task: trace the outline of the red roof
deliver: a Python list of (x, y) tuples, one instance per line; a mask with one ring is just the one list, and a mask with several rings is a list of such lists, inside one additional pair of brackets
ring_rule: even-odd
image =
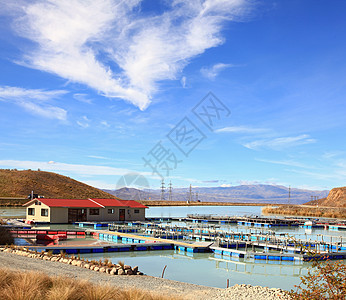
[(95, 201), (95, 202), (99, 203), (104, 206), (127, 206), (133, 208), (148, 208), (147, 206), (143, 205), (136, 201), (132, 200), (111, 199), (104, 199), (92, 198), (91, 200)]
[(132, 200), (121, 200), (122, 203), (125, 203), (123, 204), (132, 208), (148, 208), (147, 206), (143, 205), (136, 201)]
[(43, 198), (38, 199), (34, 199), (24, 204), (23, 206), (27, 206), (31, 204), (35, 201), (39, 201), (46, 205), (50, 207), (66, 207), (91, 208), (120, 207), (143, 208), (147, 208), (147, 207), (135, 201), (131, 200), (106, 199), (59, 199)]

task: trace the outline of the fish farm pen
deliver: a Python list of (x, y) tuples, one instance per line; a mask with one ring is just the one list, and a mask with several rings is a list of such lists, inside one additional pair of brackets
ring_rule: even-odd
[[(75, 254), (88, 253), (169, 250), (174, 249), (179, 252), (196, 253), (214, 253), (215, 257), (220, 257), (226, 260), (249, 259), (265, 261), (285, 261), (290, 262), (309, 261), (313, 259), (322, 260), (328, 260), (346, 259), (346, 237), (331, 236), (327, 238), (322, 235), (318, 238), (312, 239), (305, 235), (305, 239), (296, 237), (287, 233), (273, 231), (269, 228), (293, 228), (298, 227), (307, 229), (318, 228), (324, 230), (346, 230), (345, 222), (339, 222), (327, 220), (309, 220), (302, 218), (274, 218), (252, 217), (224, 217), (208, 215), (189, 215), (185, 218), (149, 218), (144, 222), (118, 222), (114, 223), (102, 222), (80, 222), (75, 224), (79, 229), (60, 230), (17, 228), (12, 228), (11, 232), (15, 237), (28, 239), (31, 243), (27, 247), (32, 250), (43, 251), (51, 251), (56, 254), (62, 251)], [(103, 242), (99, 245), (78, 245), (60, 244), (58, 239), (68, 239), (72, 237), (96, 239)], [(49, 243), (41, 244), (34, 243), (35, 237), (49, 240)], [(248, 231), (240, 231), (238, 227), (246, 226)]]

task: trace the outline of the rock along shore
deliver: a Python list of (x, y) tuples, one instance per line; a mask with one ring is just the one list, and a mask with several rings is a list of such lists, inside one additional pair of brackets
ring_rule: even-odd
[[(109, 284), (124, 289), (136, 288), (146, 291), (159, 293), (175, 297), (179, 297), (187, 299), (205, 300), (210, 299), (220, 299), (253, 300), (258, 299), (265, 300), (290, 299), (281, 289), (247, 285), (236, 285), (226, 289), (214, 288), (164, 279), (148, 276), (129, 276), (134, 274), (139, 275), (144, 274), (138, 271), (138, 267), (115, 265), (112, 268), (98, 265), (98, 269), (86, 268), (87, 262), (74, 258), (61, 257), (48, 254), (40, 254), (18, 249), (14, 249), (8, 250), (4, 248), (0, 248), (0, 267), (7, 268), (21, 272), (26, 271), (35, 271), (45, 273), (51, 276), (61, 276), (90, 281), (97, 284)], [(125, 276), (112, 276), (114, 275), (127, 275)], [(126, 269), (131, 271), (126, 273)], [(114, 269), (118, 270), (116, 274)], [(51, 257), (49, 259), (43, 257)]]

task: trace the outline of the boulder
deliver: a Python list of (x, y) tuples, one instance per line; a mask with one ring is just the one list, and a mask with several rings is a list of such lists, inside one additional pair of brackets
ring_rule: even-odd
[(84, 268), (90, 269), (88, 268), (90, 268), (90, 264), (89, 263), (85, 263), (87, 264), (84, 264)]
[(126, 275), (132, 275), (133, 273), (131, 267), (130, 269), (126, 269), (125, 272)]
[(116, 274), (121, 275), (125, 275), (125, 271), (122, 269), (118, 269), (118, 273)]
[(95, 266), (93, 270), (95, 271), (99, 271), (101, 269), (97, 266)]
[(118, 273), (118, 269), (116, 268), (112, 268), (109, 274), (112, 275), (117, 275)]
[(76, 264), (77, 267), (83, 267), (84, 263), (83, 261), (77, 261)]
[(128, 265), (124, 265), (124, 270), (132, 269), (130, 268), (132, 267)]
[(99, 272), (104, 273), (106, 273), (106, 268), (105, 267), (101, 267), (99, 270)]
[(136, 274), (138, 270), (138, 266), (136, 266), (132, 268), (133, 273)]

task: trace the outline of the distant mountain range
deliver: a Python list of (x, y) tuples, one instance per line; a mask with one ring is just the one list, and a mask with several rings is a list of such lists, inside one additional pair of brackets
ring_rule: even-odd
[[(329, 190), (322, 190), (324, 191), (291, 188), (290, 199), (289, 198), (289, 188), (284, 186), (276, 185), (271, 185), (258, 184), (254, 185), (243, 185), (228, 187), (197, 187), (192, 189), (192, 197), (193, 201), (199, 200), (202, 202), (240, 202), (273, 203), (279, 203), (302, 204), (311, 200), (311, 196), (317, 196), (318, 199), (327, 197)], [(122, 199), (129, 200), (160, 200), (161, 192), (160, 190), (151, 189), (147, 190), (141, 190), (134, 188), (125, 187), (117, 190), (103, 190), (106, 192)], [(177, 188), (172, 190), (172, 201), (187, 201), (189, 198), (189, 188)], [(165, 194), (165, 199), (169, 200), (168, 190)]]

